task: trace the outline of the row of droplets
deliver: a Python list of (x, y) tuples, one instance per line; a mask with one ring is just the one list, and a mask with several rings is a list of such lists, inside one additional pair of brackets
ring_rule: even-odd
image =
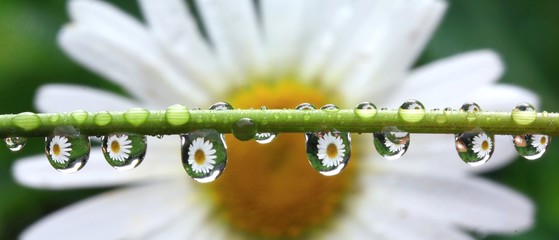
[[(184, 169), (194, 179), (200, 182), (210, 182), (216, 179), (225, 169), (227, 161), (227, 148), (223, 134), (211, 129), (203, 129), (180, 135), (181, 139), (181, 156)], [(323, 175), (331, 176), (340, 173), (349, 163), (351, 152), (351, 138), (349, 132), (331, 131), (305, 132), (307, 157), (311, 166)], [(45, 153), (51, 165), (60, 172), (69, 173), (76, 172), (84, 166), (89, 158), (90, 148), (89, 137), (79, 135), (75, 129), (67, 127), (58, 129), (53, 135), (46, 138), (45, 145)], [(147, 147), (146, 136), (127, 133), (116, 133), (101, 137), (103, 154), (107, 162), (113, 167), (120, 170), (129, 170), (138, 166), (144, 159)], [(478, 128), (455, 135), (455, 145), (458, 154), (463, 161), (473, 166), (481, 165), (489, 160), (494, 150), (494, 136)], [(398, 159), (408, 150), (410, 142), (410, 133), (399, 130), (396, 126), (389, 126), (374, 134), (374, 146), (379, 154), (389, 160)], [(550, 141), (550, 136), (537, 134), (512, 135), (512, 141), (518, 153), (526, 159), (533, 160), (543, 156)], [(241, 141), (254, 140), (263, 144), (269, 143), (276, 138), (277, 133), (257, 132), (256, 124), (249, 118), (242, 118), (235, 122), (232, 128), (233, 135)], [(407, 100), (399, 109), (399, 116), (407, 121), (416, 122), (422, 120), (425, 112), (423, 104), (416, 100)], [(536, 112), (533, 105), (522, 103), (513, 108), (512, 117), (517, 116), (521, 124), (529, 124), (535, 117)], [(355, 112), (358, 116), (365, 118), (373, 117), (377, 111), (376, 106), (368, 101), (356, 105)], [(4, 140), (11, 151), (21, 151), (27, 140), (21, 137), (9, 137)], [(459, 110), (475, 115), (482, 109), (475, 103), (466, 103)], [(232, 110), (233, 106), (223, 101), (210, 106), (210, 110)], [(295, 108), (303, 111), (317, 109), (312, 105), (304, 102)], [(336, 111), (340, 109), (334, 105), (328, 104), (320, 109), (328, 111)]]

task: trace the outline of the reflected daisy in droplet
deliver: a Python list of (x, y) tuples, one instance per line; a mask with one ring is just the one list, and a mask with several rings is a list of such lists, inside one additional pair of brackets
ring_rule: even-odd
[(330, 131), (323, 136), (319, 138), (318, 143), (318, 152), (317, 154), (318, 158), (322, 160), (322, 164), (327, 167), (337, 166), (342, 163), (345, 155), (345, 146), (342, 139), (338, 136), (333, 136)]
[(402, 150), (405, 146), (405, 141), (400, 142), (398, 141), (393, 142), (387, 138), (386, 137), (386, 141), (384, 141), (385, 146), (388, 147), (390, 152), (394, 153), (402, 151)]
[(49, 145), (49, 153), (51, 157), (54, 162), (64, 164), (62, 163), (67, 163), (71, 154), (72, 148), (71, 149), (72, 144), (67, 140), (69, 139), (63, 136), (54, 136), (51, 141)]
[(492, 148), (492, 144), (493, 144), (490, 138), (485, 133), (481, 133), (479, 134), (473, 138), (473, 150), (477, 155), (479, 159), (484, 159), (487, 155), (491, 153)]
[(205, 141), (204, 138), (196, 138), (189, 147), (188, 156), (189, 154), (188, 162), (192, 167), (193, 170), (198, 173), (202, 173), (206, 174), (210, 172), (214, 167), (216, 157), (215, 155), (216, 151), (213, 147), (213, 144), (209, 141)]
[(116, 135), (112, 135), (108, 138), (107, 143), (107, 150), (110, 158), (113, 160), (122, 162), (129, 158), (130, 151), (132, 141), (130, 140), (129, 139), (128, 135), (124, 134), (119, 135), (121, 136)]
[(541, 152), (546, 150), (549, 142), (549, 137), (545, 135), (541, 135), (535, 134), (536, 135), (532, 135), (531, 139), (532, 141), (531, 145), (538, 150), (537, 151), (537, 152)]
[[(204, 107), (218, 101), (226, 101), (239, 108), (266, 106), (270, 109), (292, 108), (305, 101), (317, 106), (334, 103), (346, 108), (365, 101), (373, 101), (377, 106), (398, 107), (406, 99), (420, 99), (425, 106), (459, 105), (467, 101), (475, 101), (492, 110), (507, 111), (518, 102), (539, 102), (534, 94), (516, 86), (496, 84), (504, 69), (498, 55), (487, 49), (458, 55), (413, 69), (414, 64), (444, 13), (446, 2), (438, 0), (373, 0), (355, 1), (307, 0), (196, 0), (190, 5), (181, 0), (139, 0), (144, 21), (140, 21), (104, 1), (72, 0), (69, 5), (71, 23), (59, 33), (59, 44), (71, 58), (118, 85), (132, 97), (127, 98), (96, 89), (58, 84), (42, 86), (36, 98), (37, 108), (47, 112), (61, 112), (82, 109), (93, 111), (121, 110), (136, 107), (160, 109), (179, 103), (192, 107)], [(504, 165), (516, 156), (513, 146), (503, 144), (489, 163), (472, 170), (457, 158), (447, 136), (417, 135), (405, 161), (384, 161), (371, 148), (371, 134), (353, 136), (351, 154), (352, 160), (339, 175), (326, 177), (318, 173), (308, 164), (305, 141), (301, 134), (281, 133), (272, 143), (263, 145), (253, 141), (241, 142), (231, 137), (227, 142), (227, 169), (216, 181), (202, 186), (185, 175), (178, 152), (180, 141), (174, 136), (154, 140), (144, 162), (133, 171), (116, 174), (101, 161), (102, 155), (92, 151), (91, 162), (79, 173), (69, 177), (53, 173), (42, 157), (33, 157), (19, 161), (14, 165), (14, 176), (24, 185), (41, 188), (122, 187), (61, 210), (29, 227), (22, 235), (22, 239), (202, 239), (291, 238), (423, 240), (442, 239), (473, 239), (467, 232), (479, 231), (484, 234), (517, 233), (531, 227), (534, 210), (531, 202), (522, 195), (475, 175)], [(198, 141), (198, 148), (207, 150), (207, 146)]]

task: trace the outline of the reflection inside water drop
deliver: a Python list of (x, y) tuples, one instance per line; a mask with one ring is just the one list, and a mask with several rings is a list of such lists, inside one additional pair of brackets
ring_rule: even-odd
[(5, 143), (9, 150), (14, 152), (19, 151), (24, 147), (27, 142), (27, 139), (23, 137), (9, 137), (5, 139)]
[(410, 140), (410, 136), (408, 132), (404, 132), (395, 127), (385, 127), (382, 131), (374, 133), (374, 145), (378, 153), (385, 158), (389, 160), (394, 160), (399, 158), (404, 155), (407, 150), (409, 146)]
[(551, 137), (547, 135), (533, 134), (526, 134), (522, 135), (516, 135), (512, 137), (513, 144), (519, 155), (529, 160), (535, 160), (541, 157), (546, 151), (549, 144), (551, 140)]
[(464, 132), (460, 134), (455, 134), (455, 146), (458, 154), (463, 161), (468, 164), (472, 166), (479, 166), (487, 162), (491, 157), (493, 153), (494, 149), (494, 136), (486, 133), (480, 129)]
[(116, 169), (121, 170), (131, 170), (138, 166), (143, 160), (145, 156), (147, 147), (147, 140), (144, 135), (130, 134), (119, 133), (102, 137), (102, 152), (107, 162)]

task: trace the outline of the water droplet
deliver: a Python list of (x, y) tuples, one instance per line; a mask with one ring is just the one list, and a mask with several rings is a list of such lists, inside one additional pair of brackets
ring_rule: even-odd
[(7, 146), (9, 149), (10, 150), (14, 152), (21, 150), (25, 145), (27, 143), (27, 139), (23, 137), (9, 137), (4, 139)]
[(117, 133), (102, 137), (102, 152), (107, 162), (116, 169), (121, 170), (131, 170), (138, 166), (143, 160), (145, 156), (147, 147), (147, 138), (143, 135), (131, 134)]
[(401, 105), (398, 111), (399, 116), (405, 121), (410, 122), (418, 122), (422, 120), (425, 116), (425, 109), (423, 105), (423, 104), (416, 100), (410, 99), (412, 100), (408, 100)]
[(466, 119), (471, 122), (476, 120), (477, 118), (477, 113), (482, 111), (481, 110), (480, 106), (476, 103), (472, 102), (468, 102), (466, 103), (465, 103), (461, 106), (460, 111), (466, 112), (468, 113)]
[(374, 145), (378, 153), (385, 158), (389, 160), (394, 160), (399, 158), (404, 155), (407, 150), (409, 146), (410, 140), (410, 135), (408, 132), (404, 132), (395, 127), (385, 127), (382, 131), (374, 133)]
[(218, 102), (210, 106), (209, 110), (232, 110), (234, 109), (229, 103), (225, 102)]
[(241, 118), (234, 123), (232, 127), (232, 133), (238, 140), (242, 141), (246, 141), (251, 140), (256, 136), (257, 132), (257, 130), (256, 125), (252, 119), (248, 118)]
[(187, 123), (190, 119), (190, 113), (187, 107), (184, 106), (179, 104), (175, 104), (167, 108), (165, 113), (165, 117), (167, 121), (170, 125), (177, 126), (183, 125)]
[(14, 125), (24, 130), (29, 131), (33, 130), (41, 126), (42, 125), (41, 120), (36, 114), (29, 112), (24, 112), (14, 116), (11, 121), (13, 125)]
[(55, 113), (51, 114), (50, 114), (48, 118), (48, 119), (51, 124), (55, 124), (60, 118), (60, 115)]
[(303, 103), (301, 104), (300, 104), (294, 109), (299, 110), (314, 110), (317, 108), (311, 104), (307, 103)]
[(273, 133), (265, 132), (263, 133), (257, 133), (255, 137), (254, 136), (255, 141), (261, 144), (266, 144), (271, 142), (277, 137), (277, 133)]
[(86, 111), (82, 110), (76, 110), (70, 114), (74, 120), (77, 124), (81, 124), (87, 120), (88, 114)]
[(326, 112), (333, 113), (335, 113), (339, 111), (340, 110), (336, 105), (332, 104), (327, 104), (323, 106), (320, 109)]
[(227, 151), (223, 135), (214, 130), (198, 130), (193, 132), (181, 135), (181, 153), (183, 166), (188, 174), (195, 180), (202, 183), (212, 182), (221, 175), (226, 166), (227, 160)]
[(536, 110), (534, 106), (528, 103), (519, 103), (512, 111), (512, 116), (511, 114), (512, 119), (516, 124), (521, 125), (528, 125), (530, 124), (536, 120), (537, 114)]
[(56, 170), (65, 173), (73, 173), (81, 169), (86, 164), (89, 157), (90, 149), (90, 144), (89, 137), (78, 135), (54, 135), (46, 138), (45, 145), (45, 152), (50, 163)]
[(326, 176), (332, 176), (341, 172), (347, 165), (350, 159), (351, 151), (351, 139), (348, 132), (344, 132), (333, 131), (329, 132), (324, 132), (306, 133), (306, 147), (307, 157), (312, 167), (320, 173)]
[(474, 129), (476, 130), (469, 131), (459, 134), (455, 134), (455, 146), (458, 154), (463, 161), (468, 164), (472, 166), (477, 166), (481, 165), (485, 163), (489, 160), (493, 153), (494, 149), (494, 136), (486, 133), (480, 129)]
[(96, 113), (93, 120), (96, 125), (100, 126), (104, 126), (109, 124), (112, 120), (112, 116), (109, 112), (105, 111), (101, 111), (101, 112)]
[(551, 137), (546, 135), (532, 134), (526, 134), (522, 135), (516, 135), (512, 137), (513, 143), (519, 155), (529, 160), (535, 160), (541, 157), (546, 151), (549, 144), (551, 140)]
[(159, 134), (154, 136), (159, 139), (163, 139), (164, 135), (163, 134)]
[(127, 111), (123, 114), (124, 118), (127, 122), (133, 126), (137, 127), (145, 123), (149, 117), (150, 113), (148, 110), (141, 108), (132, 108)]

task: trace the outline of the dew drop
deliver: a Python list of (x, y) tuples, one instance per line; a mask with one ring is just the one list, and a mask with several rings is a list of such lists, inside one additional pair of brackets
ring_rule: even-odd
[(88, 136), (74, 135), (56, 135), (47, 137), (45, 143), (45, 153), (51, 165), (57, 170), (64, 173), (73, 173), (78, 171), (86, 164), (89, 157), (90, 149), (90, 141)]
[(359, 104), (354, 108), (354, 112), (358, 117), (363, 118), (371, 118), (375, 116), (377, 112), (377, 108), (376, 107), (373, 103), (369, 102), (363, 102)]
[(335, 113), (339, 111), (340, 109), (336, 105), (332, 104), (327, 104), (323, 106), (320, 109), (326, 112), (333, 113)]
[(102, 143), (102, 152), (107, 162), (116, 169), (121, 170), (131, 170), (138, 166), (143, 160), (145, 156), (147, 147), (147, 140), (144, 135), (132, 134), (117, 133), (101, 137)]
[(56, 122), (60, 119), (60, 115), (55, 113), (51, 114), (50, 114), (48, 118), (48, 121), (52, 124), (56, 124)]
[(225, 142), (222, 134), (214, 130), (198, 130), (193, 132), (181, 135), (181, 153), (183, 166), (187, 173), (195, 180), (202, 183), (206, 183), (211, 182), (218, 178), (222, 173), (226, 166), (227, 160), (227, 152)]
[(238, 140), (243, 141), (248, 141), (254, 139), (257, 133), (257, 130), (256, 125), (252, 119), (248, 118), (241, 118), (234, 123), (232, 127), (232, 133)]
[(494, 149), (494, 136), (489, 134), (478, 128), (471, 131), (464, 132), (460, 134), (455, 134), (455, 146), (458, 154), (463, 161), (468, 164), (472, 166), (479, 166), (485, 163), (489, 160), (493, 153)]
[(304, 103), (300, 104), (294, 109), (299, 110), (315, 110), (316, 108), (316, 107), (309, 103)]
[(351, 151), (351, 139), (349, 133), (336, 131), (323, 132), (306, 133), (306, 149), (307, 157), (312, 167), (321, 174), (327, 176), (331, 176), (339, 174), (347, 165), (350, 159)]
[(374, 145), (378, 153), (385, 158), (389, 160), (394, 160), (399, 158), (404, 155), (407, 150), (409, 146), (410, 140), (410, 135), (408, 132), (404, 132), (395, 127), (385, 127), (382, 131), (374, 133)]
[(112, 116), (109, 112), (105, 111), (101, 111), (101, 112), (96, 113), (93, 119), (94, 123), (99, 126), (104, 126), (109, 124), (112, 120)]
[(551, 141), (551, 137), (547, 135), (533, 134), (525, 134), (523, 135), (516, 135), (512, 137), (512, 141), (519, 155), (529, 160), (535, 160), (540, 158), (546, 151)]
[(425, 116), (425, 109), (423, 105), (423, 104), (416, 100), (410, 99), (412, 100), (408, 100), (402, 104), (398, 110), (399, 115), (404, 121), (409, 122), (418, 122), (422, 120)]
[(8, 149), (14, 152), (19, 151), (24, 147), (27, 142), (27, 139), (23, 137), (7, 137), (6, 139), (5, 137), (5, 142)]
[(467, 119), (467, 120), (471, 122), (476, 120), (477, 118), (477, 113), (480, 112), (481, 112), (481, 107), (476, 103), (472, 102), (469, 102), (465, 103), (461, 106), (460, 111), (466, 112), (468, 113), (466, 117)]
[(535, 121), (537, 116), (537, 114), (536, 110), (534, 106), (528, 103), (520, 103), (512, 110), (512, 114), (511, 115), (512, 119), (516, 124), (521, 125), (528, 125)]
[(41, 126), (42, 125), (41, 120), (35, 113), (28, 112), (24, 112), (16, 115), (11, 120), (12, 124), (24, 130), (29, 131), (33, 130)]
[(82, 110), (77, 110), (70, 113), (71, 116), (77, 124), (81, 124), (85, 122), (87, 120), (88, 114), (86, 111)]
[(150, 113), (148, 110), (141, 108), (132, 108), (127, 111), (123, 114), (124, 118), (127, 122), (133, 126), (137, 127), (145, 123), (149, 117)]
[[(277, 137), (278, 133), (266, 132), (257, 132), (254, 138), (257, 143), (263, 144), (267, 144), (271, 142)], [(263, 106), (262, 105), (261, 110), (265, 111), (266, 109), (267, 111), (267, 107)]]
[(217, 102), (210, 106), (209, 110), (232, 110), (234, 109), (229, 103), (225, 102)]
[(165, 117), (167, 121), (170, 125), (176, 126), (180, 126), (186, 124), (190, 119), (190, 113), (188, 109), (188, 108), (183, 105), (177, 104), (176, 104), (167, 108), (165, 112)]

